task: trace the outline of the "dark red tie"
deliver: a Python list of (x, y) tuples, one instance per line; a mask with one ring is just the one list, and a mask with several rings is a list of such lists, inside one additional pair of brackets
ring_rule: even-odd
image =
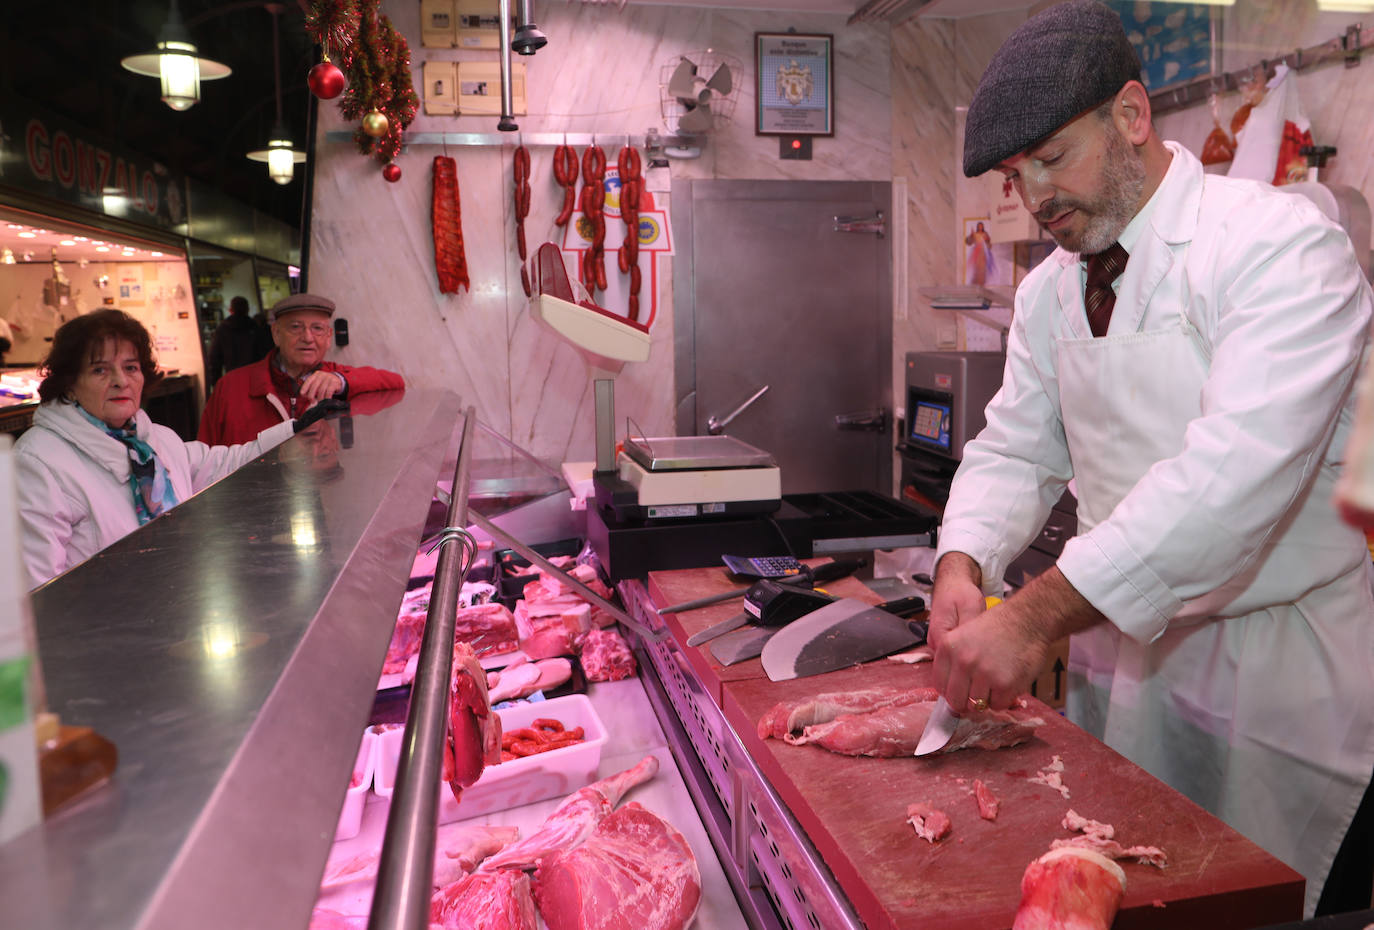
[(1124, 270), (1129, 255), (1119, 243), (1115, 243), (1107, 249), (1088, 258), (1084, 300), (1088, 319), (1092, 333), (1096, 338), (1106, 334), (1116, 297), (1112, 284)]

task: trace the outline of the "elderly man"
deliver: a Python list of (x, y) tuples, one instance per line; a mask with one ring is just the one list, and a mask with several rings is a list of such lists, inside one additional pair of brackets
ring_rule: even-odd
[[(1352, 419), (1352, 385), (1364, 361), (1373, 301), (1347, 236), (1304, 199), (1259, 183), (1206, 175), (1191, 152), (1156, 135), (1139, 63), (1116, 14), (1093, 0), (1075, 0), (1044, 10), (1017, 29), (993, 57), (967, 112), (964, 170), (971, 177), (995, 168), (1012, 182), (1029, 210), (1060, 247), (1019, 286), (1002, 389), (987, 408), (987, 428), (966, 446), (943, 519), (931, 613), (936, 683), (956, 712), (1005, 707), (1031, 683), (1055, 639), (1071, 634), (1069, 717), (1305, 874), (1307, 914), (1368, 906), (1371, 870), (1370, 803), (1357, 814), (1374, 769), (1374, 617), (1369, 557), (1360, 534), (1340, 521), (1331, 501)], [(1007, 565), (1030, 542), (1070, 479), (1075, 479), (1080, 529), (1052, 568), (998, 606), (984, 608)]]
[(280, 300), (269, 312), (274, 348), (263, 360), (228, 372), (216, 385), (202, 416), (198, 438), (209, 445), (231, 445), (246, 441), (274, 423), (299, 416), (318, 401), (328, 398), (348, 399), (363, 393), (404, 388), (404, 380), (397, 373), (370, 367), (348, 367), (324, 360), (332, 335), (331, 318), (336, 308), (333, 301), (316, 295), (300, 294)]

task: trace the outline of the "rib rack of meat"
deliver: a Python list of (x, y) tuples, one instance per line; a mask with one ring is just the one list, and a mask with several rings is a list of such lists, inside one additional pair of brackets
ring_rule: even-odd
[(460, 287), (471, 289), (464, 249), (461, 225), (461, 210), (456, 163), (452, 157), (436, 156), (433, 162), (432, 224), (435, 249), (436, 270), (441, 293), (457, 293)]
[(658, 772), (659, 764), (655, 757), (648, 756), (634, 767), (586, 786), (571, 795), (550, 814), (537, 832), (505, 849), (482, 863), (481, 870), (491, 870), (507, 868), (526, 869), (534, 867), (546, 856), (557, 851), (573, 849), (582, 843), (630, 789), (649, 780)]
[[(793, 745), (815, 744), (838, 754), (880, 757), (913, 756), (934, 706), (935, 689), (888, 688), (849, 693), (824, 694), (801, 702), (784, 702), (770, 709), (758, 723), (760, 737), (782, 738)], [(1017, 745), (1028, 740), (1045, 721), (1019, 708), (1011, 711), (986, 711), (963, 716), (949, 742), (940, 752), (947, 753), (967, 748), (996, 749)]]

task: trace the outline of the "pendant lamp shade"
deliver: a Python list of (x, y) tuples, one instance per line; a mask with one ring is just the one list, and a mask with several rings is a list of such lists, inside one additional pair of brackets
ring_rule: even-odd
[(249, 160), (267, 162), (270, 179), (281, 185), (289, 184), (294, 176), (294, 165), (308, 160), (306, 154), (295, 150), (293, 142), (286, 128), (282, 115), (279, 55), (278, 16), (282, 8), (280, 4), (273, 3), (265, 5), (273, 19), (274, 76), (276, 108), (276, 122), (272, 129), (265, 149), (247, 153)]
[(232, 73), (228, 66), (200, 56), (182, 20), (177, 1), (173, 0), (166, 23), (162, 29), (154, 52), (126, 57), (120, 63), (125, 69), (138, 74), (159, 78), (161, 83), (161, 98), (171, 109), (185, 111), (200, 100), (200, 81), (220, 79)]

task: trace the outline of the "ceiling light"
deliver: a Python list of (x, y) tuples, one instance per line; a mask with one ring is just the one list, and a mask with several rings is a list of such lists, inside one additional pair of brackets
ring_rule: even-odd
[(200, 80), (216, 80), (227, 76), (232, 72), (228, 66), (197, 55), (197, 48), (192, 41), (180, 14), (177, 0), (172, 0), (168, 18), (162, 29), (154, 52), (126, 57), (120, 62), (124, 68), (137, 74), (161, 78), (162, 100), (171, 108), (178, 111), (186, 110), (200, 100)]
[(18, 233), (18, 237), (23, 238), (36, 238), (37, 233), (30, 231), (26, 230)]
[(1374, 0), (1318, 0), (1317, 5), (1319, 11), (1328, 12), (1344, 12), (1365, 13), (1374, 12)]
[(274, 75), (276, 110), (276, 120), (265, 149), (247, 153), (248, 159), (267, 163), (269, 177), (278, 184), (285, 185), (294, 178), (294, 164), (306, 162), (308, 156), (303, 152), (297, 152), (282, 118), (278, 25), (277, 19), (282, 7), (277, 3), (267, 3), (266, 7), (273, 19)]
[(164, 254), (160, 251), (153, 251), (149, 254), (154, 257), (160, 257)]
[(102, 245), (95, 248), (95, 251), (100, 252), (110, 252), (110, 247)]
[(79, 236), (75, 236), (73, 240), (80, 242), (85, 242), (90, 241), (89, 237)]
[(71, 246), (75, 245), (75, 241), (70, 239), (64, 239), (59, 241), (59, 245), (66, 246)]

